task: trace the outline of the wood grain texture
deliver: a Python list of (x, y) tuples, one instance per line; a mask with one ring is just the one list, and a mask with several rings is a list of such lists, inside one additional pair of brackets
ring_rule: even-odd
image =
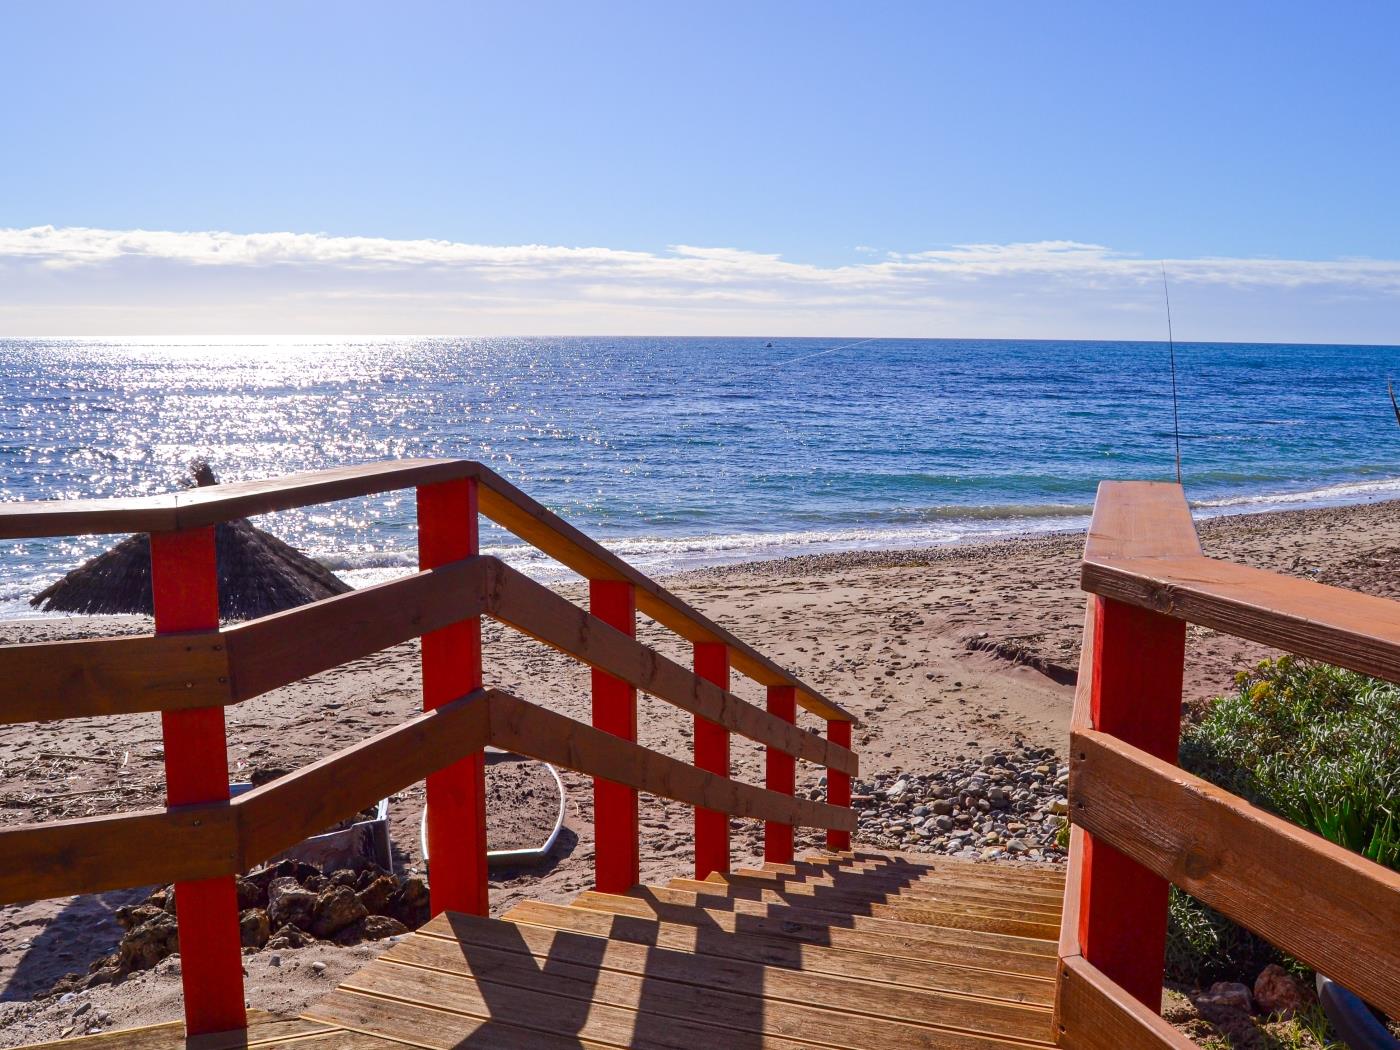
[[(458, 998), (449, 1008), (437, 1008), (340, 987), (308, 1008), (304, 1016), (328, 1021), (365, 1035), (380, 1034), (397, 1050), (406, 1045), (431, 1050), (608, 1050), (625, 1044), (614, 1041), (602, 1042), (592, 1036), (621, 1032), (626, 1017), (621, 1013), (596, 1018), (586, 1033), (569, 1031), (571, 1024), (582, 1012), (573, 1004), (547, 996), (533, 996), (533, 1010), (520, 1011), (529, 1028), (505, 1021), (504, 1014), (521, 1003), (521, 997), (504, 998), (493, 1015), (492, 1004), (479, 997), (467, 1004)], [(556, 1018), (556, 1028), (548, 1029), (546, 1017)]]
[[(652, 1046), (688, 1050), (698, 1047), (767, 1047), (773, 1039), (787, 1046), (789, 1036), (817, 1033), (824, 1047), (861, 1050), (872, 1045), (947, 1050), (1008, 1045), (996, 1035), (851, 1012), (865, 989), (850, 981), (845, 999), (824, 1008), (764, 995), (739, 994), (707, 984), (640, 977), (599, 967), (578, 966), (552, 960), (547, 967), (517, 953), (464, 944), (442, 951), (435, 939), (411, 937), (389, 951), (401, 959), (412, 953), (455, 967), (451, 970), (382, 958), (345, 983), (344, 989), (471, 1015), (486, 1007), (492, 1020), (556, 1032), (572, 1032), (627, 1047)], [(1049, 1010), (988, 1003), (986, 1014), (1021, 1011), (1041, 1021), (1041, 1045), (1049, 1045)], [(592, 1030), (604, 1017), (610, 1022), (606, 1030)]]
[(389, 795), (402, 790), (462, 758), (481, 750), (489, 739), (487, 691), (477, 690), (286, 776), (244, 793), (232, 803), (238, 818), (241, 870), (245, 870)]
[(692, 642), (724, 643), (730, 650), (731, 667), (762, 685), (792, 685), (798, 690), (797, 703), (823, 718), (855, 721), (854, 716), (797, 678), (563, 520), (486, 467), (479, 467), (481, 513), (588, 579), (618, 579), (635, 584), (638, 611)]
[(625, 681), (639, 689), (744, 736), (794, 756), (852, 774), (858, 773), (858, 761), (853, 752), (802, 730), (704, 679), (576, 606), (563, 597), (495, 559), (483, 559), (490, 563), (488, 611), (494, 618), (554, 648)]
[(1024, 909), (1058, 919), (1061, 908), (1060, 898), (1052, 894), (1027, 893), (999, 886), (973, 884), (952, 880), (888, 881), (873, 873), (857, 872), (815, 875), (778, 872), (764, 869), (738, 868), (732, 875), (749, 881), (777, 887), (820, 887), (833, 892), (852, 893), (871, 898), (917, 901), (956, 901), (1000, 908)]
[[(576, 1035), (616, 1047), (654, 1047), (672, 1050), (732, 1046), (736, 1037), (732, 1022), (738, 1018), (721, 1015), (699, 1018), (664, 1012), (673, 1002), (664, 986), (657, 989), (660, 1002), (636, 1009), (610, 1002), (596, 1002), (580, 996), (579, 980), (572, 974), (555, 975), (551, 969), (536, 970), (527, 977), (520, 968), (513, 968), (505, 980), (473, 980), (462, 975), (380, 961), (346, 981), (342, 989), (429, 1009), (455, 1018), (460, 1041), (446, 1044), (453, 1047), (476, 1047), (474, 1032), (466, 1018), (476, 1017), (554, 1035)], [(381, 1033), (421, 1040), (422, 1028), (384, 1028)], [(743, 1041), (746, 1046), (767, 1047), (761, 1030)], [(618, 998), (606, 994), (616, 982), (604, 981), (599, 997)], [(794, 1045), (788, 1039), (773, 1035), (784, 1048)]]
[(277, 478), (226, 483), (169, 494), (113, 500), (52, 500), (0, 504), (0, 539), (121, 532), (165, 532), (210, 525), (236, 518), (466, 478), (478, 480), (481, 513), (588, 579), (622, 580), (636, 585), (638, 610), (691, 641), (720, 642), (730, 647), (733, 667), (763, 685), (792, 685), (798, 690), (798, 703), (824, 718), (855, 721), (852, 715), (607, 550), (482, 464), (464, 460), (404, 459), (292, 474)]
[(1083, 842), (1083, 829), (1072, 825), (1070, 829), (1070, 835), (1058, 948), (1059, 957), (1066, 958), (1081, 954), (1079, 947), (1079, 927), (1082, 896)]
[(232, 702), (228, 652), (223, 638), (215, 631), (174, 635), (107, 638), (35, 643), (0, 647), (0, 724), (221, 706)]
[(188, 528), (273, 512), (475, 476), (482, 469), (479, 464), (464, 460), (420, 458), (384, 461), (290, 474), (276, 478), (233, 482), (182, 491), (176, 494), (178, 528)]
[(933, 926), (991, 932), (1029, 938), (1052, 939), (1058, 935), (1058, 922), (1041, 920), (1013, 911), (975, 907), (960, 902), (956, 904), (908, 901), (895, 898), (888, 902), (871, 901), (848, 895), (796, 892), (791, 888), (777, 890), (759, 886), (723, 884), (702, 880), (677, 878), (669, 881), (670, 887), (705, 896), (787, 905), (834, 915), (856, 914)]
[(1182, 487), (1171, 483), (1131, 481), (1104, 481), (1099, 485), (1086, 541), (1085, 559), (1201, 555), (1201, 549)]
[(117, 533), (172, 531), (177, 528), (176, 494), (159, 495), (118, 499), (89, 499), (0, 502), (0, 539), (13, 539)]
[(642, 919), (528, 900), (516, 906), (503, 917), (517, 924), (537, 925), (578, 934), (731, 959), (815, 973), (1041, 1005), (1052, 1004), (1054, 983), (1046, 978), (938, 962), (925, 958), (915, 960), (823, 946), (748, 930), (732, 933), (712, 928)]
[(643, 887), (626, 896), (588, 892), (581, 895), (571, 907), (634, 919), (692, 926), (728, 934), (743, 933), (782, 938), (847, 951), (868, 953), (882, 957), (941, 963), (1043, 978), (1053, 978), (1055, 959), (1042, 941), (965, 930), (933, 927), (851, 915), (837, 921), (827, 914), (789, 907), (778, 907), (746, 901), (717, 901), (701, 895), (659, 887)]
[(222, 631), (230, 656), (233, 699), (241, 701), (480, 614), (485, 606), (486, 560), (473, 557), (243, 623)]
[(1099, 560), (1083, 565), (1083, 586), (1095, 594), (1352, 670), (1400, 682), (1400, 602), (1227, 562), (1198, 556)]
[(1076, 824), (1151, 870), (1392, 1014), (1400, 1014), (1400, 951), (1393, 934), (1400, 926), (1400, 874), (1368, 861), (1116, 739), (1093, 731), (1080, 731), (1071, 737), (1071, 789)]
[(1056, 1013), (1057, 1045), (1068, 1050), (1196, 1050), (1197, 1044), (1180, 1033), (1155, 1013), (1130, 995), (1081, 957), (1071, 956), (1060, 964), (1060, 992)]
[(598, 775), (648, 793), (735, 816), (800, 824), (806, 827), (855, 829), (856, 819), (852, 811), (804, 799), (797, 799), (713, 774), (496, 690), (489, 693), (491, 744), (590, 775)]
[(782, 1009), (793, 1021), (820, 1026), (832, 1045), (863, 1046), (862, 1031), (877, 1045), (896, 1045), (902, 1030), (880, 1032), (885, 1021), (1013, 1038), (1048, 1040), (1051, 1020), (1049, 1007), (824, 975), (738, 960), (697, 956), (688, 952), (580, 936), (566, 931), (452, 914), (430, 924), (441, 936), (418, 934), (396, 943), (379, 957), (382, 961), (464, 975), (476, 980), (529, 987), (546, 971), (553, 988), (577, 998), (634, 1009), (644, 1009), (704, 1023), (721, 1017), (732, 1018), (742, 1030), (763, 1029), (762, 1016)]
[(293, 1041), (298, 1050), (329, 1050), (342, 1046), (355, 1050), (380, 1047), (390, 1050), (384, 1043), (359, 1037), (324, 1024), (293, 1018), (280, 1018), (261, 1010), (248, 1010), (247, 1029), (186, 1037), (184, 1024), (180, 1021), (109, 1031), (89, 1036), (70, 1037), (58, 1043), (33, 1044), (34, 1047), (60, 1047), (64, 1050), (245, 1050), (256, 1047), (271, 1047)]
[(11, 861), (0, 866), (0, 902), (9, 903), (227, 875), (240, 870), (235, 814), (230, 803), (224, 802), (21, 826), (0, 830), (0, 854)]

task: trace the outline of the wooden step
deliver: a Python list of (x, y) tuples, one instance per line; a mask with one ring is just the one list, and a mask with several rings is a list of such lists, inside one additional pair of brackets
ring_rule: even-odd
[(610, 914), (528, 900), (509, 911), (503, 918), (518, 924), (530, 924), (598, 937), (811, 972), (1045, 1006), (1053, 1003), (1054, 984), (1048, 973), (1041, 977), (930, 960), (926, 957), (917, 960), (861, 951), (825, 947), (776, 935), (746, 931), (740, 933)]
[(803, 859), (829, 860), (841, 865), (914, 866), (930, 870), (977, 869), (991, 876), (1030, 882), (1038, 881), (1062, 885), (1064, 880), (1063, 866), (1050, 862), (1041, 863), (973, 860), (936, 855), (899, 852), (877, 852), (862, 850), (846, 854), (814, 853)]
[(958, 901), (1002, 907), (1022, 908), (1058, 916), (1062, 909), (1062, 895), (1034, 894), (1018, 889), (1001, 889), (995, 886), (970, 886), (966, 883), (947, 881), (912, 881), (860, 874), (850, 875), (840, 872), (829, 874), (779, 871), (765, 868), (737, 868), (733, 874), (777, 884), (824, 886), (834, 890), (856, 891), (874, 894), (896, 895), (912, 899)]
[(799, 863), (821, 866), (830, 870), (860, 871), (872, 874), (897, 874), (918, 879), (949, 877), (984, 883), (1020, 887), (1031, 891), (1054, 893), (1063, 888), (1064, 872), (1061, 866), (1043, 867), (1021, 862), (976, 861), (938, 856), (924, 856), (921, 860), (912, 859), (915, 855), (885, 855), (862, 857), (821, 854), (810, 854), (800, 859)]
[(799, 862), (794, 864), (764, 864), (761, 868), (739, 869), (745, 873), (759, 871), (812, 881), (829, 880), (850, 880), (877, 885), (899, 886), (915, 891), (961, 890), (971, 894), (994, 895), (999, 899), (1021, 901), (1031, 904), (1049, 904), (1060, 908), (1063, 896), (1061, 883), (1042, 886), (1043, 879), (1031, 884), (1023, 881), (990, 878), (978, 872), (947, 871), (941, 869), (930, 871), (874, 865), (864, 868), (855, 866), (821, 865)]
[(551, 929), (456, 914), (438, 917), (417, 935), (390, 947), (379, 960), (434, 971), (425, 981), (435, 987), (449, 987), (437, 975), (449, 974), (526, 989), (539, 989), (584, 1000), (748, 1030), (766, 1023), (761, 1015), (781, 1002), (794, 1023), (820, 1025), (834, 1045), (855, 1045), (863, 1030), (882, 1043), (898, 1045), (901, 1029), (880, 1035), (884, 1021), (1021, 1039), (1047, 1039), (1050, 1031), (1050, 1008), (814, 973), (608, 940)]
[(921, 906), (916, 903), (897, 902), (888, 904), (875, 903), (831, 895), (805, 895), (761, 887), (714, 883), (691, 879), (675, 879), (669, 884), (671, 888), (724, 899), (745, 900), (778, 904), (794, 904), (802, 908), (840, 915), (866, 915), (928, 925), (975, 930), (1048, 940), (1059, 937), (1057, 923), (1018, 918), (1013, 914), (988, 914), (985, 910), (960, 907)]
[[(388, 953), (351, 979), (307, 1016), (434, 1048), (479, 1045), (482, 1030), (501, 1024), (550, 1036), (567, 1036), (615, 1047), (654, 1047), (666, 1050), (735, 1046), (789, 1049), (805, 1043), (856, 1050), (871, 1046), (927, 1047), (933, 1050), (1048, 1045), (1048, 1010), (1016, 1006), (1028, 1016), (1045, 1017), (1046, 1034), (1004, 1038), (932, 1024), (911, 1024), (870, 1015), (721, 990), (711, 986), (615, 972), (595, 967), (537, 959), (523, 945), (513, 949), (488, 948), (419, 933), (399, 943)], [(860, 982), (847, 982), (853, 1000), (868, 986)], [(365, 1010), (371, 1004), (376, 1014), (348, 1017), (346, 1008)], [(475, 921), (515, 928), (498, 920)]]
[(1048, 941), (953, 928), (943, 928), (865, 916), (840, 916), (788, 906), (731, 900), (724, 902), (680, 890), (647, 887), (624, 896), (587, 891), (579, 896), (572, 907), (677, 923), (716, 927), (731, 932), (756, 932), (785, 936), (807, 942), (916, 959), (929, 959), (1040, 976), (1054, 975), (1056, 945)]
[(751, 876), (713, 874), (705, 880), (681, 879), (671, 880), (670, 885), (685, 889), (709, 885), (721, 889), (732, 888), (736, 891), (765, 891), (795, 900), (812, 900), (840, 906), (844, 910), (857, 911), (869, 905), (886, 905), (894, 909), (935, 910), (964, 913), (968, 916), (1055, 925), (1060, 914), (1035, 909), (986, 903), (982, 901), (956, 897), (916, 896), (899, 892), (886, 892), (863, 883), (828, 884), (801, 880), (782, 880)]
[(1031, 919), (1038, 922), (1059, 923), (1060, 903), (1007, 900), (992, 893), (985, 893), (955, 885), (943, 887), (926, 884), (906, 886), (879, 883), (861, 876), (817, 878), (806, 878), (754, 869), (741, 869), (729, 875), (712, 874), (706, 881), (770, 888), (780, 892), (892, 903), (906, 902), (921, 906), (965, 908), (976, 914), (997, 914)]

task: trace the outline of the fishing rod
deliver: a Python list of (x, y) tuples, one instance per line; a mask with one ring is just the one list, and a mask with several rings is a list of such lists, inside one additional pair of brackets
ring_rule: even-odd
[[(1176, 480), (1178, 485), (1182, 485), (1182, 470), (1177, 380), (1171, 310), (1167, 278), (1164, 260), (1161, 267), (1168, 330), (1173, 414), (1173, 428), (1175, 447), (1175, 460)], [(1400, 419), (1400, 408), (1397, 408), (1397, 418)]]

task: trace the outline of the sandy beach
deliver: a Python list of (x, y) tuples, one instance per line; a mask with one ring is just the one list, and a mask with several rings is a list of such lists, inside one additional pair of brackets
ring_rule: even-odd
[[(666, 581), (675, 592), (860, 716), (855, 744), (866, 776), (884, 771), (937, 769), (956, 758), (1021, 743), (1063, 752), (1085, 600), (1076, 583), (1082, 535), (1063, 535), (913, 551), (836, 554), (695, 571)], [(7, 826), (159, 806), (162, 786), (159, 721), (155, 715), (8, 727), (0, 731), (0, 822)], [(229, 763), (238, 776), (297, 768), (407, 718), (420, 706), (417, 646), (409, 643), (242, 704), (228, 712)], [(1376, 594), (1400, 594), (1400, 503), (1221, 518), (1200, 524), (1207, 554)], [(70, 1003), (43, 997), (57, 978), (112, 950), (120, 935), (112, 910), (141, 896), (136, 891), (13, 906), (0, 910), (0, 1045), (10, 1046), (81, 1030)], [(589, 674), (569, 660), (488, 621), (485, 630), (486, 682), (585, 721), (589, 710)], [(568, 773), (568, 829), (557, 857), (542, 871), (504, 871), (492, 886), (493, 914), (527, 898), (566, 901), (590, 884), (593, 855), (590, 790), (586, 779)], [(248, 958), (248, 997), (253, 1006), (292, 1013), (361, 965), (376, 949), (317, 947), (286, 953), (284, 965), (272, 966), (266, 952)], [(178, 960), (168, 960), (156, 969), (83, 995), (104, 1027), (127, 1027), (179, 1017)], [(1185, 698), (1193, 702), (1229, 689), (1234, 672), (1269, 654), (1260, 647), (1193, 627), (1189, 635)], [(643, 805), (642, 877), (650, 881), (689, 873), (690, 812), (646, 798)], [(0, 624), (0, 641), (7, 643), (149, 630), (147, 621), (73, 618)], [(677, 757), (690, 757), (690, 719), (662, 702), (643, 697), (639, 717), (641, 743)], [(538, 824), (505, 777), (493, 783), (492, 846), (524, 844)], [(396, 860), (403, 870), (421, 870), (417, 825), (424, 795), (420, 784), (391, 799)], [(732, 756), (737, 776), (762, 783), (762, 749), (735, 737)], [(736, 823), (734, 850), (737, 861), (760, 860), (761, 827)], [(683, 642), (645, 623), (638, 636), (679, 661), (689, 659)], [(799, 789), (813, 789), (820, 770), (799, 768)], [(761, 689), (738, 681), (735, 692), (761, 703)], [(559, 588), (577, 601), (581, 585)]]

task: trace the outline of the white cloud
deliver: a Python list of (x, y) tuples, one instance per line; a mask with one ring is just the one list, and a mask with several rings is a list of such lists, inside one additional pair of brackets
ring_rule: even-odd
[[(881, 253), (862, 247), (849, 264), (821, 265), (785, 260), (780, 254), (677, 244), (663, 252), (543, 245), (510, 246), (317, 234), (146, 231), (43, 227), (0, 230), (0, 334), (132, 334), (215, 331), (477, 332), (780, 332), (1155, 338), (1160, 333), (1140, 330), (1153, 317), (1160, 294), (1160, 261), (1072, 240), (962, 245), (908, 253)], [(1165, 260), (1186, 329), (1194, 318), (1215, 326), (1197, 337), (1392, 341), (1400, 324), (1400, 260), (1196, 258)]]

